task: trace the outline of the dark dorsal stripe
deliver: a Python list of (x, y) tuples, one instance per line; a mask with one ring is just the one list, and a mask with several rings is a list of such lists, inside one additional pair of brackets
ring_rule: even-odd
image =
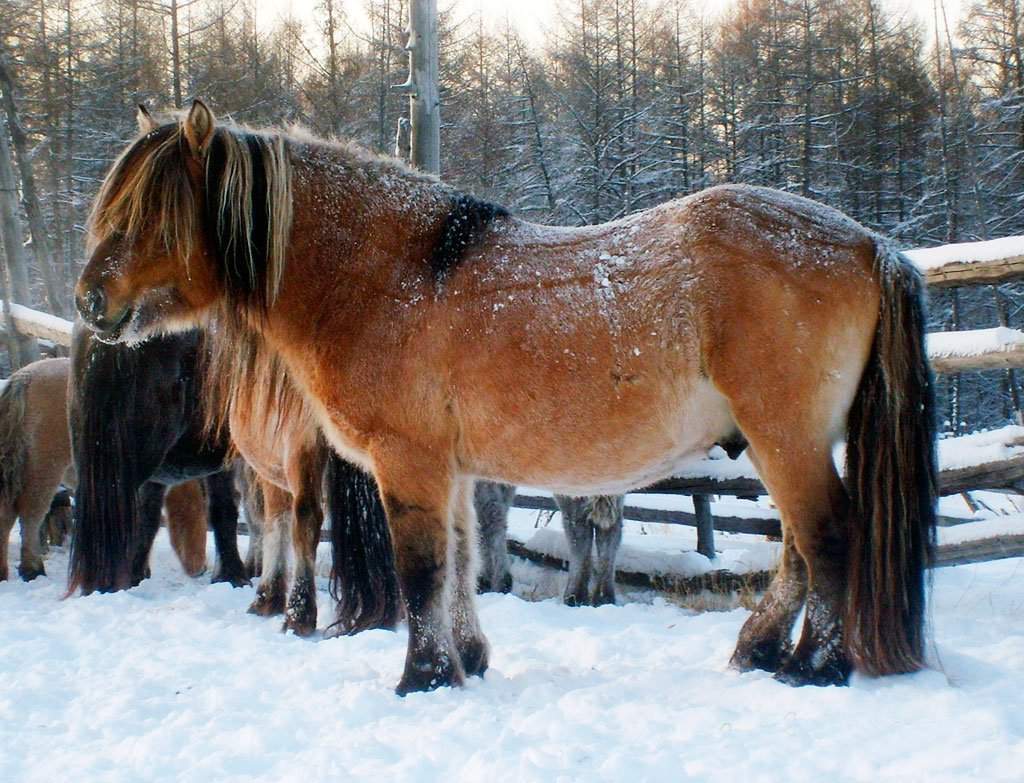
[(225, 139), (229, 131), (220, 128), (215, 134), (209, 149), (206, 170), (205, 226), (220, 261), (217, 266), (228, 297), (264, 309), (269, 305), (266, 299), (266, 283), (270, 252), (269, 241), (270, 219), (267, 174), (263, 148), (268, 142), (257, 135), (246, 133), (237, 135), (247, 148), (252, 168), (252, 187), (244, 207), (251, 213), (251, 237), (247, 237), (244, 231), (245, 221), (231, 214), (231, 198), (223, 209), (220, 198), (227, 160)]
[(431, 270), (436, 281), (441, 282), (462, 262), (468, 250), (481, 240), (487, 230), (496, 219), (510, 216), (504, 207), (480, 200), (470, 195), (461, 193), (452, 196), (450, 209), (445, 218), (430, 260)]

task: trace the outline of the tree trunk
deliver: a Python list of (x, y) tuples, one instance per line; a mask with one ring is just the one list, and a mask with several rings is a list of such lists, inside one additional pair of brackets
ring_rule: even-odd
[[(22, 236), (18, 213), (17, 192), (6, 126), (0, 122), (0, 232), (5, 253), (7, 273), (10, 280), (10, 290), (5, 292), (18, 303), (31, 306), (28, 272), (22, 252)], [(35, 338), (19, 336), (19, 356), (12, 356), (12, 363), (17, 362), (28, 363), (39, 358), (38, 346)]]
[(0, 88), (17, 164), (21, 174), (22, 198), (29, 224), (35, 262), (43, 278), (47, 300), (51, 312), (63, 317), (65, 312), (53, 270), (51, 247), (37, 193), (32, 161), (28, 152), (26, 135), (20, 124), (14, 97), (14, 83), (6, 56), (0, 52)]

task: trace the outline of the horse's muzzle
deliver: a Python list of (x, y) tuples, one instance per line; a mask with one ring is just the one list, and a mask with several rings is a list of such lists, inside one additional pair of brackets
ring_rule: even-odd
[(108, 301), (105, 293), (101, 287), (95, 286), (86, 289), (76, 294), (75, 301), (77, 309), (87, 327), (102, 337), (111, 337), (116, 339), (116, 333), (131, 317), (132, 311), (130, 307), (126, 307), (112, 316), (107, 313)]

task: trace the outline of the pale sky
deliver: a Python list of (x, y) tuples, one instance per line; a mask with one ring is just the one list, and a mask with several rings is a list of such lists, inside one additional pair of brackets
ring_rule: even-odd
[[(507, 16), (528, 40), (538, 43), (543, 41), (545, 30), (550, 28), (556, 16), (557, 0), (437, 0), (440, 7), (453, 6), (457, 11), (471, 16), (478, 8), (496, 23), (502, 22)], [(317, 0), (256, 0), (261, 27), (271, 27), (280, 17), (291, 14), (305, 21), (313, 20)], [(934, 0), (882, 0), (890, 7), (918, 17), (931, 28), (933, 17)], [(705, 8), (710, 16), (733, 4), (736, 0), (692, 0), (693, 8)], [(961, 6), (967, 7), (971, 0), (941, 0), (945, 5), (950, 25), (954, 29), (959, 18)], [(342, 5), (354, 26), (359, 26), (364, 5), (362, 0), (346, 0)]]

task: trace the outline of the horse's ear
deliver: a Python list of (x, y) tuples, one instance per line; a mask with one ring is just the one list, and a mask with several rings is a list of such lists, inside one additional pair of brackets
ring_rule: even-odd
[(211, 110), (199, 99), (193, 101), (192, 106), (183, 124), (183, 130), (187, 141), (193, 154), (197, 157), (203, 157), (206, 152), (213, 137), (215, 126), (215, 118)]
[(144, 135), (156, 128), (158, 124), (145, 105), (140, 103), (138, 106), (137, 116), (136, 117), (140, 133)]

